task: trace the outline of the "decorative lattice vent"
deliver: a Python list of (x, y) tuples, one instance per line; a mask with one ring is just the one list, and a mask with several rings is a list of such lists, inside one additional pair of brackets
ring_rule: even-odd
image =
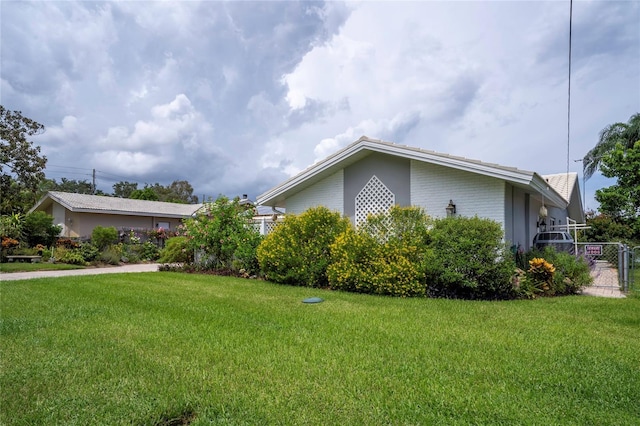
[(369, 214), (375, 214), (388, 211), (395, 203), (395, 195), (374, 175), (358, 194), (355, 201), (355, 208), (356, 226), (365, 222)]

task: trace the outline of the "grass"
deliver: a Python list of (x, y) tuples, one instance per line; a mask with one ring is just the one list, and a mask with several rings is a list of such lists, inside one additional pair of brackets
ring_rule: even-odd
[(630, 287), (629, 285), (630, 292), (640, 296), (640, 266), (631, 269), (630, 274)]
[[(640, 417), (640, 298), (610, 299), (580, 296), (530, 301), (490, 302), (387, 298), (283, 286), (235, 278), (167, 273), (142, 273), (0, 282), (0, 389), (0, 425), (52, 424), (221, 425), (262, 424), (638, 424)], [(302, 304), (302, 299), (315, 295), (326, 299), (321, 304)]]
[(23, 262), (11, 262), (9, 263), (0, 263), (0, 272), (12, 273), (13, 272), (22, 272), (58, 270), (82, 269), (86, 268), (84, 266), (67, 264), (57, 263), (41, 262), (37, 263)]

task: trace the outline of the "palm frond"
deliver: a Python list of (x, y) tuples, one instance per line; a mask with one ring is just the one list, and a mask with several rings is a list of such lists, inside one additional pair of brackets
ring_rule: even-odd
[(640, 141), (640, 113), (636, 113), (630, 117), (628, 123), (623, 123), (619, 122), (607, 126), (600, 132), (597, 144), (583, 157), (583, 173), (586, 181), (599, 169), (603, 157), (604, 157), (615, 148), (617, 143), (621, 143), (627, 149), (632, 148), (636, 141)]

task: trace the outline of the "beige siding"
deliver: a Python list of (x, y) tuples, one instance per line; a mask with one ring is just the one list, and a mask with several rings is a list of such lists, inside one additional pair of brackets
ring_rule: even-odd
[(89, 237), (96, 226), (108, 227), (113, 226), (120, 230), (122, 228), (143, 228), (148, 229), (155, 228), (159, 222), (169, 222), (170, 229), (174, 230), (182, 223), (180, 219), (170, 218), (172, 219), (158, 217), (142, 216), (112, 215), (88, 213), (72, 213), (71, 216), (73, 223), (72, 227), (74, 235), (70, 236), (85, 237)]

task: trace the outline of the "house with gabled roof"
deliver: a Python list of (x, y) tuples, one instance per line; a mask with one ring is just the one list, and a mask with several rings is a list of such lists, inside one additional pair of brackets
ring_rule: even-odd
[(311, 207), (323, 206), (349, 217), (356, 226), (365, 220), (368, 214), (384, 211), (393, 205), (422, 207), (430, 217), (439, 218), (449, 215), (476, 216), (494, 220), (502, 226), (508, 243), (527, 249), (531, 246), (535, 234), (550, 227), (566, 225), (568, 219), (583, 223), (584, 217), (576, 173), (543, 176), (533, 172), (373, 139), (364, 136), (356, 141), (257, 197), (256, 204), (286, 210), (287, 214), (298, 214)]
[(48, 191), (28, 212), (43, 211), (54, 217), (54, 224), (62, 226), (61, 236), (73, 238), (78, 237), (89, 237), (96, 226), (108, 227), (112, 226), (118, 229), (147, 229), (162, 228), (166, 230), (174, 230), (180, 225), (183, 219), (190, 217), (204, 205), (200, 204), (184, 204), (131, 199), (104, 196)]

